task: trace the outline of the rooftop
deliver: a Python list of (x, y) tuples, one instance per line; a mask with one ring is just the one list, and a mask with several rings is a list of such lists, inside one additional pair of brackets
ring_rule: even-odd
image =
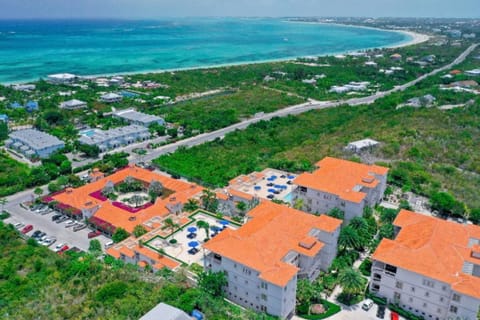
[(107, 130), (103, 130), (95, 129), (92, 135), (82, 135), (79, 139), (80, 142), (85, 144), (92, 145), (96, 145), (104, 143), (112, 139), (121, 138), (129, 135), (144, 134), (148, 134), (148, 138), (150, 135), (148, 129), (142, 126), (136, 125), (130, 125), (128, 126), (120, 127)]
[[(95, 212), (94, 217), (103, 221), (107, 222), (116, 227), (121, 227), (131, 233), (134, 227), (147, 221), (154, 217), (164, 217), (170, 213), (168, 206), (179, 203), (184, 203), (189, 199), (198, 194), (202, 191), (202, 187), (185, 181), (174, 179), (134, 166), (129, 166), (109, 176), (75, 189), (70, 189), (60, 194), (53, 196), (54, 200), (67, 204), (77, 209), (89, 208), (99, 206), (99, 210)], [(109, 200), (102, 201), (90, 194), (101, 191), (109, 181), (115, 184), (123, 182), (128, 175), (147, 184), (154, 180), (159, 181), (165, 188), (173, 191), (174, 193), (163, 199), (159, 197), (154, 204), (136, 213), (132, 213), (115, 205)]]
[(312, 173), (303, 173), (294, 180), (294, 184), (337, 195), (342, 199), (357, 203), (361, 202), (365, 198), (366, 193), (358, 191), (358, 186), (363, 187), (374, 188), (379, 182), (374, 175), (386, 175), (389, 169), (381, 166), (363, 164), (335, 158), (327, 157), (316, 163), (318, 169)]
[(14, 131), (9, 134), (9, 138), (21, 141), (24, 144), (29, 146), (33, 149), (39, 150), (45, 148), (52, 147), (65, 144), (64, 142), (52, 135), (39, 131), (35, 129), (26, 129), (24, 130)]
[(373, 255), (373, 259), (449, 284), (457, 292), (480, 299), (480, 278), (463, 272), (465, 261), (480, 265), (480, 259), (472, 256), (476, 249), (475, 244), (480, 242), (480, 226), (460, 224), (408, 211), (403, 209), (398, 215), (393, 224), (401, 229), (395, 240), (383, 239)]
[(129, 121), (141, 122), (142, 123), (162, 122), (165, 120), (162, 118), (157, 116), (146, 114), (136, 111), (132, 109), (126, 109), (128, 110), (124, 110), (116, 112), (115, 115), (118, 117), (120, 117)]
[(311, 236), (311, 230), (316, 229), (331, 233), (339, 228), (343, 221), (325, 215), (317, 216), (305, 213), (286, 206), (279, 205), (269, 201), (263, 201), (249, 213), (250, 220), (237, 230), (227, 229), (202, 246), (206, 249), (249, 267), (259, 272), (259, 278), (282, 287), (286, 285), (298, 272), (298, 268), (282, 261), (288, 253), (294, 251), (310, 257), (315, 256), (320, 251), (324, 244)]

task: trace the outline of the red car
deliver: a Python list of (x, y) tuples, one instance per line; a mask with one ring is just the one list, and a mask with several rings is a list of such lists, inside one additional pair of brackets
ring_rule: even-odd
[(101, 235), (101, 231), (97, 230), (98, 231), (92, 231), (88, 233), (88, 237), (89, 239), (92, 238), (96, 237), (100, 235)]
[(21, 232), (23, 233), (21, 234), (25, 234), (29, 232), (33, 229), (33, 225), (26, 225), (22, 230)]
[(399, 315), (395, 312), (392, 311), (391, 314), (391, 320), (399, 320)]
[(56, 253), (61, 254), (69, 249), (69, 246), (67, 245), (64, 246)]

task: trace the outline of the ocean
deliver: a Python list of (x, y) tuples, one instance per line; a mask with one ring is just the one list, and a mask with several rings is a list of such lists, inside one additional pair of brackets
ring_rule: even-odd
[(411, 40), (408, 35), (396, 32), (354, 27), (324, 24), (294, 23), (276, 19), (207, 18), (181, 18), (155, 21), (105, 20), (38, 20), (18, 21), (12, 20), (0, 21), (0, 83), (9, 83), (36, 80), (49, 74), (66, 72), (81, 75), (91, 75), (140, 72), (167, 70), (277, 60), (306, 56), (323, 55), (399, 44)]

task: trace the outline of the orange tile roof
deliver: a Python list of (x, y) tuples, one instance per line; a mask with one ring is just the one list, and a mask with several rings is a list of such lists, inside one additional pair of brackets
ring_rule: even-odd
[[(249, 213), (251, 220), (237, 230), (226, 229), (202, 246), (207, 249), (249, 267), (259, 272), (259, 278), (283, 287), (299, 272), (297, 267), (286, 263), (282, 260), (289, 252), (294, 251), (307, 256), (313, 256), (319, 253), (324, 244), (314, 238), (309, 236), (309, 232), (313, 229), (317, 229), (332, 232), (341, 227), (342, 221), (334, 218), (322, 216), (319, 217), (267, 201), (263, 201)], [(307, 241), (307, 246), (302, 246), (303, 241)]]
[(363, 186), (369, 188), (375, 188), (379, 182), (374, 175), (386, 175), (390, 169), (375, 165), (368, 165), (340, 159), (326, 157), (315, 165), (319, 168), (312, 173), (304, 173), (300, 175), (294, 180), (294, 184), (333, 194), (337, 195), (344, 200), (357, 203), (361, 202), (367, 195), (363, 192), (353, 190), (357, 186)]
[[(53, 197), (56, 201), (67, 204), (77, 209), (90, 208), (95, 206), (99, 206), (99, 210), (95, 212), (94, 216), (112, 224), (116, 227), (121, 227), (129, 232), (133, 231), (134, 227), (156, 216), (165, 216), (169, 214), (167, 205), (174, 204), (179, 202), (184, 203), (189, 199), (201, 192), (203, 188), (195, 184), (167, 177), (136, 166), (130, 166), (111, 175), (78, 188), (69, 190)], [(155, 204), (137, 213), (132, 214), (120, 208), (113, 206), (109, 200), (103, 202), (92, 197), (90, 194), (104, 188), (107, 182), (111, 181), (115, 184), (122, 182), (128, 176), (149, 184), (153, 179), (161, 182), (164, 187), (175, 192), (165, 199), (157, 198)]]
[(395, 226), (402, 227), (395, 240), (383, 239), (373, 255), (373, 259), (402, 268), (451, 285), (452, 289), (460, 293), (474, 297), (480, 298), (480, 278), (461, 272), (465, 261), (474, 261), (480, 265), (480, 260), (471, 256), (472, 248), (468, 248), (470, 238), (480, 239), (480, 227), (471, 225), (464, 225), (408, 211), (402, 210), (394, 221)]

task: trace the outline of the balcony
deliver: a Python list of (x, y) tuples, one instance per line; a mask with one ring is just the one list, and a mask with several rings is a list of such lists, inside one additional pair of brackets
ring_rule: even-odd
[(372, 278), (374, 282), (375, 281), (379, 281), (377, 282), (381, 281), (382, 278), (380, 274), (374, 273)]

